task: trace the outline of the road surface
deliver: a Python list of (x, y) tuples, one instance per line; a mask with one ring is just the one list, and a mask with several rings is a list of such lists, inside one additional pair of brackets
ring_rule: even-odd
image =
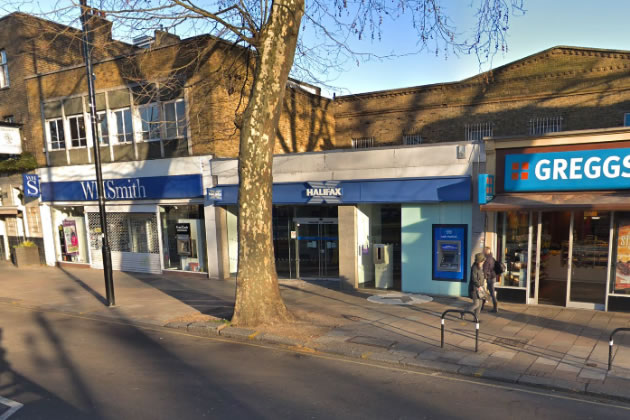
[(623, 419), (630, 418), (630, 407), (621, 403), (460, 377), (391, 367), (354, 360), (296, 352), (262, 345), (234, 342), (217, 338), (199, 338), (174, 330), (135, 326), (54, 312), (39, 311), (0, 302), (0, 396), (24, 405), (9, 417), (15, 419), (241, 419), (267, 418), (274, 419), (512, 419)]

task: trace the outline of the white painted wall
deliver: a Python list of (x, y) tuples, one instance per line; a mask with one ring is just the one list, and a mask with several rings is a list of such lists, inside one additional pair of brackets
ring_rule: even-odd
[[(212, 156), (194, 156), (192, 157), (186, 157), (125, 162), (105, 163), (102, 167), (103, 179), (111, 179), (133, 177), (166, 176), (169, 175), (202, 174), (202, 164), (212, 158)], [(50, 182), (73, 181), (95, 179), (95, 171), (93, 163), (86, 165), (77, 165), (57, 167), (51, 167), (41, 168), (37, 170), (40, 177), (40, 182)]]
[[(483, 148), (476, 144), (468, 142), (393, 147), (362, 150), (347, 149), (330, 151), (279, 155), (274, 156), (273, 173), (274, 183), (329, 180), (346, 180), (381, 179), (472, 175), (472, 165), (478, 161), (485, 162), (486, 157)], [(237, 159), (219, 159), (210, 161), (210, 171), (219, 185), (230, 185), (238, 183)], [(464, 159), (457, 159), (457, 146), (464, 147)]]

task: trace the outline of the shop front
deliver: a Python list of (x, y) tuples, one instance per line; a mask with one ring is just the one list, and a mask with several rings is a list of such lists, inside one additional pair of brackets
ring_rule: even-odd
[[(160, 273), (164, 270), (207, 272), (202, 186), (199, 158), (179, 158), (143, 162), (104, 164), (104, 192), (106, 200), (108, 235), (114, 269), (123, 271)], [(99, 212), (96, 202), (98, 198), (97, 187), (92, 175), (93, 166), (86, 165), (73, 167), (49, 168), (40, 171), (41, 182), (40, 186), (45, 235), (48, 239), (48, 247), (54, 250), (46, 261), (51, 265), (58, 263), (88, 265), (93, 268), (102, 269), (102, 235)]]
[[(469, 265), (469, 255), (475, 236), (471, 198), (472, 188), (469, 161), (457, 161), (456, 144), (382, 150), (309, 153), (274, 157), (273, 212), (273, 237), (276, 271), (281, 278), (319, 279), (341, 281), (345, 288), (377, 288), (460, 296), (466, 294)], [(236, 274), (238, 259), (237, 218), (238, 185), (236, 161), (212, 160), (211, 171), (218, 182), (206, 191), (207, 214), (214, 215), (215, 219), (208, 223), (209, 237), (216, 237), (218, 253), (210, 257), (211, 266), (226, 267), (231, 275)], [(434, 256), (433, 230), (443, 226), (443, 235), (452, 235), (452, 229), (459, 229), (457, 238), (444, 237), (446, 253)], [(437, 260), (442, 261), (436, 270), (432, 270), (432, 263)], [(423, 164), (432, 159), (433, 167)], [(435, 164), (441, 157), (443, 166)], [(456, 246), (455, 251), (446, 248)]]
[(545, 304), (604, 310), (630, 309), (630, 132), (621, 129), (558, 134), (542, 139), (488, 139), (486, 143), (490, 170), (496, 178), (496, 196), (481, 207), (487, 214), (489, 230), (486, 235), (486, 243), (492, 246), (498, 259), (504, 263), (507, 271), (501, 277), (498, 288), (499, 298), (534, 304)]

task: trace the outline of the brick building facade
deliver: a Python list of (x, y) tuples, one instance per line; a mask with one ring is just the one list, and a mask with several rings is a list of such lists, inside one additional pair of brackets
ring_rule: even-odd
[(630, 52), (571, 47), (554, 47), (474, 77), (457, 82), (407, 88), (338, 97), (335, 102), (335, 134), (338, 147), (351, 147), (352, 139), (373, 138), (376, 145), (403, 144), (403, 136), (420, 136), (425, 143), (450, 141), (477, 140), (484, 136), (536, 135), (546, 132), (614, 127), (624, 125), (624, 115), (630, 111)]

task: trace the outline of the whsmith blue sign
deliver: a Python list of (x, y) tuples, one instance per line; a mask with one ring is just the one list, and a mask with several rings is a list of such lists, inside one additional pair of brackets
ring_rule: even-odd
[[(109, 179), (103, 181), (104, 194), (106, 199), (111, 201), (171, 198), (194, 198), (203, 196), (201, 175), (176, 175), (172, 176), (166, 176), (131, 178)], [(98, 188), (95, 180), (85, 180), (87, 181), (41, 182), (41, 193), (43, 201), (94, 201), (98, 199)]]
[(630, 189), (630, 148), (606, 149), (526, 154), (506, 155), (505, 165), (504, 191), (562, 191)]

